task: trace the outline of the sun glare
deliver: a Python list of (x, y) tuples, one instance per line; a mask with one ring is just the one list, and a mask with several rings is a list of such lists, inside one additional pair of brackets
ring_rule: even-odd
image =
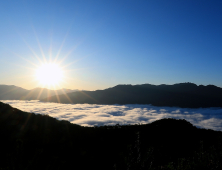
[(40, 84), (44, 86), (48, 86), (49, 87), (59, 85), (60, 81), (61, 82), (63, 78), (63, 71), (60, 66), (54, 63), (46, 63), (42, 65), (38, 68), (37, 67), (36, 74), (36, 78), (39, 83)]

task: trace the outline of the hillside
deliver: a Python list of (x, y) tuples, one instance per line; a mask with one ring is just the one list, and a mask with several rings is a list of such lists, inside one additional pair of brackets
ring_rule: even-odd
[(60, 121), (46, 115), (38, 115), (21, 111), (6, 104), (0, 102), (0, 133), (1, 137), (0, 144), (2, 158), (1, 161), (0, 169), (5, 170), (13, 169), (20, 170), (26, 169), (30, 170), (37, 169), (70, 169), (71, 166), (74, 169), (99, 169), (114, 170), (119, 169), (124, 170), (128, 169), (130, 170), (139, 169), (143, 170), (148, 169), (154, 170), (159, 169), (175, 169), (179, 170), (185, 169), (189, 170), (194, 169), (221, 169), (222, 165), (221, 161), (222, 157), (222, 132), (197, 128), (188, 122), (184, 120), (166, 119), (158, 120), (150, 124), (142, 125), (124, 125), (92, 127), (83, 127), (64, 121)]
[(66, 95), (60, 95), (57, 97), (50, 97), (40, 100), (46, 102), (76, 103), (85, 104), (83, 103), (96, 104), (151, 104), (155, 106), (172, 106), (192, 108), (207, 107), (222, 107), (222, 88), (217, 87), (213, 85), (209, 85), (205, 86), (202, 85), (198, 86), (192, 83), (178, 83), (180, 84), (168, 85), (153, 85), (149, 84), (135, 85), (118, 85), (114, 87), (103, 90), (89, 91), (81, 91), (70, 93)]
[(57, 95), (62, 94), (64, 94), (75, 91), (77, 90), (64, 89), (56, 90), (51, 90), (44, 88), (37, 88), (30, 90), (23, 89), (23, 88), (12, 85), (0, 85), (0, 100), (35, 100), (42, 99), (48, 97)]

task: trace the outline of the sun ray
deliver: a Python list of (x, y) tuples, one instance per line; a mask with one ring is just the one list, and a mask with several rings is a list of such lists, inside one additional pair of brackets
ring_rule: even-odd
[[(4, 48), (7, 50), (18, 57), (31, 64), (36, 67), (38, 67), (38, 65), (34, 63), (29, 60), (26, 59), (20, 55), (12, 51), (7, 48)], [(19, 66), (18, 64), (17, 66)], [(23, 65), (22, 67), (24, 67)], [(26, 68), (28, 68), (27, 66)], [(31, 69), (33, 69), (32, 67)], [(30, 68), (29, 67), (29, 69), (30, 69)]]
[(31, 64), (36, 67), (38, 67), (38, 65), (33, 63), (33, 62), (30, 61), (18, 55), (16, 55), (25, 61)]
[(65, 42), (68, 35), (68, 32), (67, 32), (64, 38), (60, 47), (56, 56), (54, 60), (54, 62), (57, 62), (57, 60), (59, 56)]
[(51, 31), (50, 36), (50, 45), (48, 53), (49, 51), (49, 61), (51, 64), (52, 60), (52, 46), (53, 48), (52, 44), (53, 40), (52, 35), (53, 33)]
[[(63, 68), (64, 68), (76, 63), (77, 62), (87, 57), (83, 57), (81, 58), (76, 60), (62, 67)], [(63, 60), (59, 62), (57, 62), (61, 64), (63, 61)]]
[[(88, 57), (92, 55), (92, 54), (88, 55), (87, 55), (78, 59), (77, 59), (74, 61), (62, 67), (63, 68), (65, 68), (71, 65), (76, 63), (77, 62)], [(63, 59), (58, 62), (59, 63), (61, 64), (67, 56), (66, 55)]]
[(52, 44), (50, 42), (49, 53), (49, 61), (51, 64), (52, 60)]
[(71, 69), (66, 69), (65, 72), (70, 72), (74, 71), (85, 70), (94, 68), (96, 67), (88, 67), (86, 68)]
[(40, 63), (44, 63), (42, 61), (31, 47), (23, 37), (14, 25), (15, 24), (11, 23), (13, 28), (15, 31), (26, 45), (36, 58)]
[(28, 116), (25, 122), (21, 128), (21, 131), (23, 131), (30, 118), (32, 114), (28, 114)]
[[(78, 45), (74, 46), (65, 56), (65, 57), (62, 58), (59, 62), (61, 64), (73, 51), (79, 46)], [(87, 55), (76, 60), (69, 64), (67, 65), (70, 65), (76, 63), (78, 61), (88, 57), (93, 54), (89, 54), (91, 55)]]
[(44, 62), (47, 62), (45, 55), (43, 51), (39, 40), (37, 34), (33, 25), (32, 24), (32, 28), (34, 32), (37, 42), (41, 52)]
[(70, 50), (58, 63), (60, 63), (61, 64), (73, 51), (78, 47), (76, 46)]
[(72, 101), (64, 90), (65, 89), (61, 89), (66, 97), (70, 102), (72, 104), (74, 103)]
[(35, 68), (33, 68), (21, 65), (13, 63), (13, 65), (17, 66), (31, 70), (33, 70), (34, 72)]
[(30, 95), (34, 92), (33, 91), (29, 91), (28, 94), (27, 93), (25, 97), (24, 95), (24, 99), (27, 100), (29, 96)]
[(37, 97), (37, 100), (39, 100), (42, 93), (44, 89), (45, 88), (41, 88), (41, 89)]
[[(74, 80), (80, 82), (87, 83), (87, 81), (85, 81), (75, 78), (71, 77), (73, 78), (69, 77), (66, 77), (66, 79), (70, 80)], [(65, 80), (64, 82), (66, 82)]]
[(90, 98), (94, 100), (95, 101), (97, 102), (95, 103), (101, 103), (89, 95), (82, 91), (79, 92)]
[(20, 36), (25, 43), (29, 49), (40, 63), (44, 63), (43, 62), (35, 52), (31, 47), (26, 41), (23, 37)]
[(56, 95), (55, 95), (57, 99), (58, 103), (60, 103), (59, 95), (58, 95), (56, 90), (54, 90)]
[(63, 40), (61, 45), (55, 58), (54, 62), (57, 62), (57, 60), (59, 56), (64, 44), (69, 33), (71, 28), (74, 21), (73, 20), (70, 24), (70, 25)]
[[(30, 61), (26, 59), (18, 54), (11, 51), (11, 53), (12, 53), (25, 61), (31, 64), (36, 67), (37, 67), (39, 66)], [(25, 68), (32, 69), (34, 68), (30, 68), (23, 65), (22, 66), (18, 64), (12, 63), (13, 64), (17, 66), (24, 67)]]
[(3, 95), (16, 90), (18, 88), (16, 87), (12, 89), (4, 92), (0, 94)]

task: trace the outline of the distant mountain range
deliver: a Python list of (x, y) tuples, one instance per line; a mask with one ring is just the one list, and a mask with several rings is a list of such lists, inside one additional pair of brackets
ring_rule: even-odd
[(31, 90), (27, 90), (13, 85), (0, 85), (0, 100), (39, 100), (45, 102), (52, 102), (80, 104), (88, 103), (89, 104), (151, 104), (155, 106), (173, 106), (191, 108), (222, 107), (222, 88), (212, 85), (208, 85), (206, 86), (202, 85), (198, 85), (191, 83), (178, 83), (180, 84), (168, 85), (163, 84), (161, 85), (153, 85), (149, 84), (135, 85), (119, 85), (106, 89), (102, 90), (90, 91), (84, 91), (65, 89), (55, 90), (51, 90), (44, 88), (36, 88)]
[(73, 92), (78, 90), (63, 89), (57, 90), (51, 90), (44, 88), (37, 88), (30, 90), (23, 89), (23, 88), (12, 85), (0, 85), (0, 100), (37, 100), (45, 98), (52, 96), (54, 96), (68, 93)]
[(211, 107), (222, 107), (222, 88), (212, 85), (206, 85), (208, 86), (201, 85), (197, 86), (196, 84), (190, 83), (178, 83), (180, 84), (168, 85), (163, 84), (161, 85), (153, 85), (149, 84), (135, 85), (118, 85), (114, 87), (103, 90), (89, 91), (78, 91), (65, 94), (67, 95), (62, 94), (58, 96), (53, 96), (42, 99), (39, 101), (48, 102), (53, 102), (81, 104), (87, 103), (92, 104), (151, 104), (155, 106), (171, 106), (191, 108), (197, 108), (204, 107), (202, 108)]

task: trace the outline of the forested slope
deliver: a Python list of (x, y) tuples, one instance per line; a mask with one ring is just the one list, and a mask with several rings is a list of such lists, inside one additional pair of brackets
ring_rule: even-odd
[(72, 124), (66, 121), (60, 121), (46, 115), (38, 115), (31, 113), (27, 113), (11, 107), (7, 104), (0, 103), (0, 132), (1, 138), (0, 143), (1, 155), (2, 157), (0, 166), (3, 170), (10, 169), (71, 169), (108, 169), (162, 169), (199, 169), (222, 169), (221, 159), (222, 161), (222, 132), (197, 128), (185, 120), (165, 119), (156, 121), (150, 124), (142, 125), (124, 125), (93, 127), (82, 127), (78, 125)]

